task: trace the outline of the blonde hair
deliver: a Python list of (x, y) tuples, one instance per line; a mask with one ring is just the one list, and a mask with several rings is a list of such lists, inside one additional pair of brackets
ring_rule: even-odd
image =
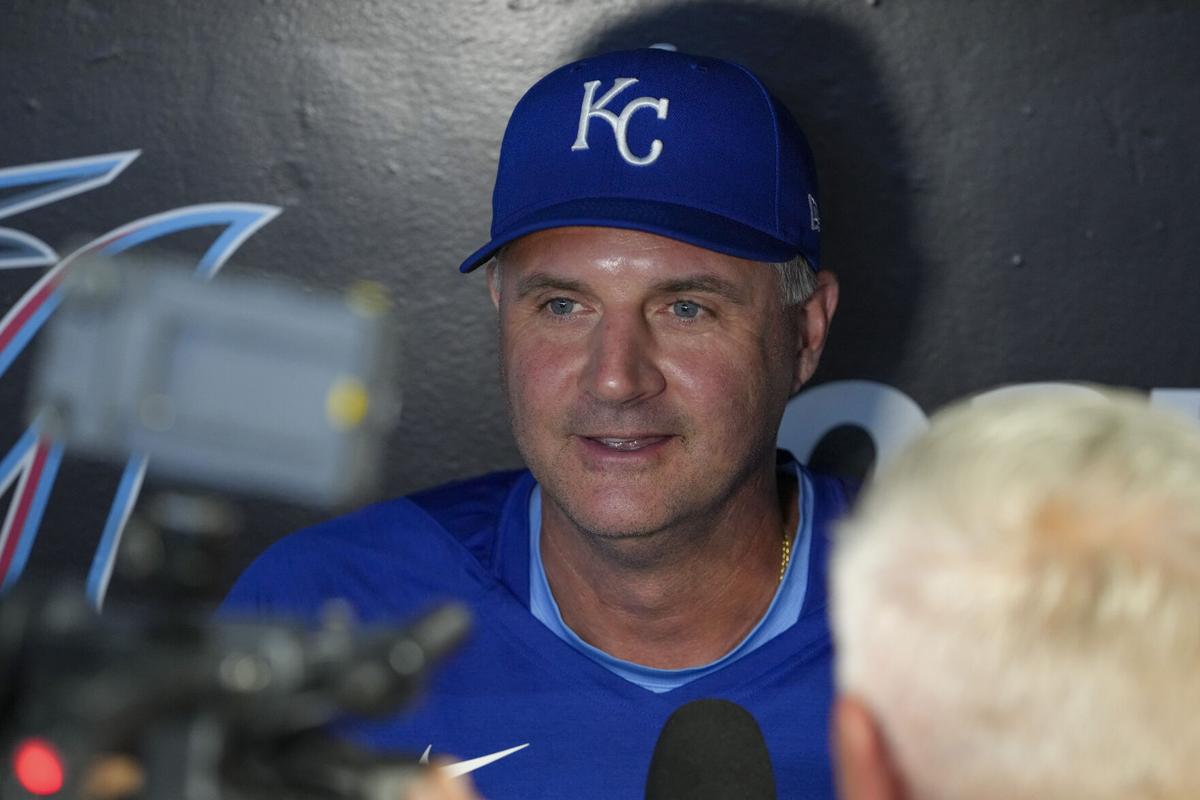
[(895, 459), (867, 491), (854, 515), (841, 525), (833, 562), (833, 605), (840, 690), (860, 697), (875, 713), (916, 800), (1085, 798), (1089, 800), (1200, 797), (1200, 572), (1200, 426), (1129, 395), (1075, 393), (1050, 396), (1017, 396), (962, 404), (935, 417), (930, 431)]

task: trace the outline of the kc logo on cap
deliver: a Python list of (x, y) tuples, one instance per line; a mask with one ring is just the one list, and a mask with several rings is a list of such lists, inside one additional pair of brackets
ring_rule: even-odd
[(559, 67), (530, 86), (512, 110), (501, 145), (493, 194), (491, 239), (461, 263), (465, 272), (484, 264), (509, 242), (548, 228), (575, 226), (611, 227), (644, 231), (755, 262), (782, 263), (801, 254), (812, 267), (819, 267), (818, 191), (811, 150), (792, 115), (751, 71), (735, 63), (699, 55), (651, 48), (598, 54)]
[(595, 94), (602, 82), (598, 80), (587, 81), (583, 86), (584, 91), (576, 139), (572, 147), (572, 151), (589, 150), (588, 135), (590, 121), (594, 116), (603, 119), (612, 127), (618, 151), (625, 162), (635, 166), (645, 166), (654, 162), (662, 152), (663, 144), (660, 139), (653, 139), (648, 154), (638, 157), (630, 151), (627, 139), (627, 128), (634, 112), (644, 108), (655, 110), (657, 119), (664, 120), (668, 117), (669, 98), (640, 97), (629, 101), (618, 116), (606, 107), (617, 95), (638, 82), (638, 78), (617, 78), (612, 88), (595, 101)]

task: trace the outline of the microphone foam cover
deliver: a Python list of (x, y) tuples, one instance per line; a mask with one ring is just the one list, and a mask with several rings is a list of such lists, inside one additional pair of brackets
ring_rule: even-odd
[(653, 800), (775, 800), (776, 794), (773, 772), (765, 741), (757, 722), (748, 711), (736, 703), (719, 699), (702, 699), (686, 703), (671, 714), (658, 738), (649, 767), (645, 799)]

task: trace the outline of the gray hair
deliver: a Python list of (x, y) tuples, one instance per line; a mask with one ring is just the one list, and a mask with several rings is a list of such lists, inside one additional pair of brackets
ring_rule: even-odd
[(817, 282), (815, 271), (802, 255), (798, 255), (785, 262), (770, 264), (778, 270), (783, 303), (785, 307), (800, 305), (806, 302), (816, 290)]
[(1200, 425), (1148, 404), (1143, 396), (1061, 390), (1047, 394), (981, 398), (936, 415), (929, 430), (882, 470), (864, 494), (854, 515), (840, 526), (832, 566), (832, 602), (839, 689), (866, 703), (884, 731), (914, 800), (970, 797), (979, 800), (1079, 797), (1097, 800), (1200, 798), (1200, 727), (1195, 720), (1200, 691)]

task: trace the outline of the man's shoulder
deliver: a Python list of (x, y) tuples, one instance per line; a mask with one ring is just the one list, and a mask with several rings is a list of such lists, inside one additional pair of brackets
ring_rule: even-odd
[(853, 503), (861, 488), (861, 482), (849, 477), (811, 471), (806, 468), (802, 467), (812, 486), (815, 494), (814, 501), (818, 508), (828, 511), (831, 516), (839, 516), (847, 510)]
[(517, 485), (524, 481), (531, 483), (532, 479), (528, 470), (512, 470), (490, 473), (444, 484), (417, 492), (405, 498), (449, 530), (467, 529), (495, 520), (502, 511), (505, 503)]
[(497, 543), (497, 535), (506, 517), (525, 513), (529, 494), (534, 484), (531, 474), (525, 469), (491, 473), (445, 484), (413, 494), (408, 499), (472, 554), (485, 569), (492, 569)]
[(383, 613), (408, 605), (406, 594), (414, 598), (454, 592), (455, 586), (464, 586), (486, 568), (484, 556), (489, 555), (505, 502), (526, 473), (518, 471), (489, 474), (442, 485), (403, 497), (380, 502), (293, 533), (275, 542), (244, 571), (223, 604), (226, 612), (279, 613), (311, 617), (325, 600), (335, 596), (347, 598), (369, 616), (374, 605)]
[(837, 518), (852, 505), (861, 487), (861, 482), (848, 477), (813, 470), (797, 459), (790, 451), (780, 448), (776, 452), (777, 463), (781, 468), (788, 467), (798, 469), (799, 473), (806, 477), (814, 493), (814, 505), (819, 515)]

